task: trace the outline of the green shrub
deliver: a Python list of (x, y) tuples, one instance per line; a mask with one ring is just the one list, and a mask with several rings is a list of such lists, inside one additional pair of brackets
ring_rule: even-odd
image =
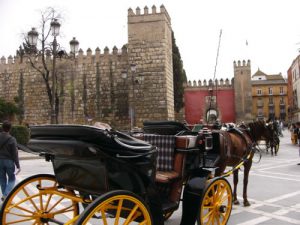
[(28, 128), (24, 126), (19, 125), (16, 125), (12, 126), (12, 128), (10, 132), (10, 134), (16, 138), (18, 144), (26, 145), (28, 143), (30, 136), (30, 132)]

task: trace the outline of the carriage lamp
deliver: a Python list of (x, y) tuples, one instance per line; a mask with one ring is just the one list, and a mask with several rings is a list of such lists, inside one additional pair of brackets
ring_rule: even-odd
[(212, 150), (213, 148), (213, 138), (211, 134), (206, 134), (205, 137), (205, 150)]
[(199, 131), (200, 138), (201, 136), (201, 142), (197, 142), (205, 148), (202, 150), (208, 151), (213, 149), (213, 138), (212, 133), (209, 129), (205, 128), (204, 127), (200, 133)]

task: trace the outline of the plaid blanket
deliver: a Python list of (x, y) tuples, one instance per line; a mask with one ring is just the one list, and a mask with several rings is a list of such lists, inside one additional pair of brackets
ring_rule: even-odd
[(173, 135), (162, 135), (148, 134), (144, 134), (144, 140), (157, 147), (158, 148), (157, 169), (157, 170), (162, 171), (168, 171), (173, 170), (175, 142), (175, 136)]

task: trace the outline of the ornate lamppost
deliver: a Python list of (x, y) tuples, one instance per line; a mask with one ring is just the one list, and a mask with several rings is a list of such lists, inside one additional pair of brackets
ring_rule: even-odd
[[(50, 43), (50, 46), (45, 46), (45, 40), (42, 41), (42, 47), (41, 51), (37, 51), (37, 43), (39, 34), (34, 27), (32, 30), (27, 33), (27, 41), (29, 45), (29, 50), (27, 51), (31, 54), (38, 55), (42, 55), (40, 56), (45, 57), (45, 53), (46, 54), (50, 53), (52, 56), (52, 75), (51, 80), (52, 84), (51, 91), (49, 98), (51, 97), (50, 103), (51, 107), (51, 124), (56, 124), (58, 123), (56, 110), (56, 79), (57, 81), (56, 72), (56, 58), (64, 56), (64, 58), (68, 58), (68, 56), (64, 51), (59, 48), (56, 37), (59, 35), (60, 27), (61, 26), (57, 19), (53, 19), (50, 24), (50, 28), (52, 36), (53, 36), (53, 42)], [(74, 38), (70, 41), (71, 57), (69, 58), (75, 58), (75, 55), (78, 50), (79, 44), (79, 42)], [(44, 39), (44, 34), (43, 37)]]
[[(131, 130), (135, 128), (136, 126), (136, 96), (135, 91), (136, 93), (135, 86), (136, 84), (140, 84), (139, 83), (142, 78), (139, 75), (137, 78), (136, 73), (136, 64), (130, 64), (131, 81), (132, 95), (132, 99), (129, 110), (130, 122), (130, 128)], [(123, 79), (127, 79), (128, 77), (128, 73), (129, 69), (122, 71), (122, 73), (121, 75)]]

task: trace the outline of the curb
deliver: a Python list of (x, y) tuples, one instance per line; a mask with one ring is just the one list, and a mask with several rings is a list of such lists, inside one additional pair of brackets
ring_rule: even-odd
[(44, 157), (39, 157), (41, 156), (37, 155), (25, 152), (21, 150), (18, 151), (19, 156), (19, 160), (28, 160), (37, 159), (41, 159)]

